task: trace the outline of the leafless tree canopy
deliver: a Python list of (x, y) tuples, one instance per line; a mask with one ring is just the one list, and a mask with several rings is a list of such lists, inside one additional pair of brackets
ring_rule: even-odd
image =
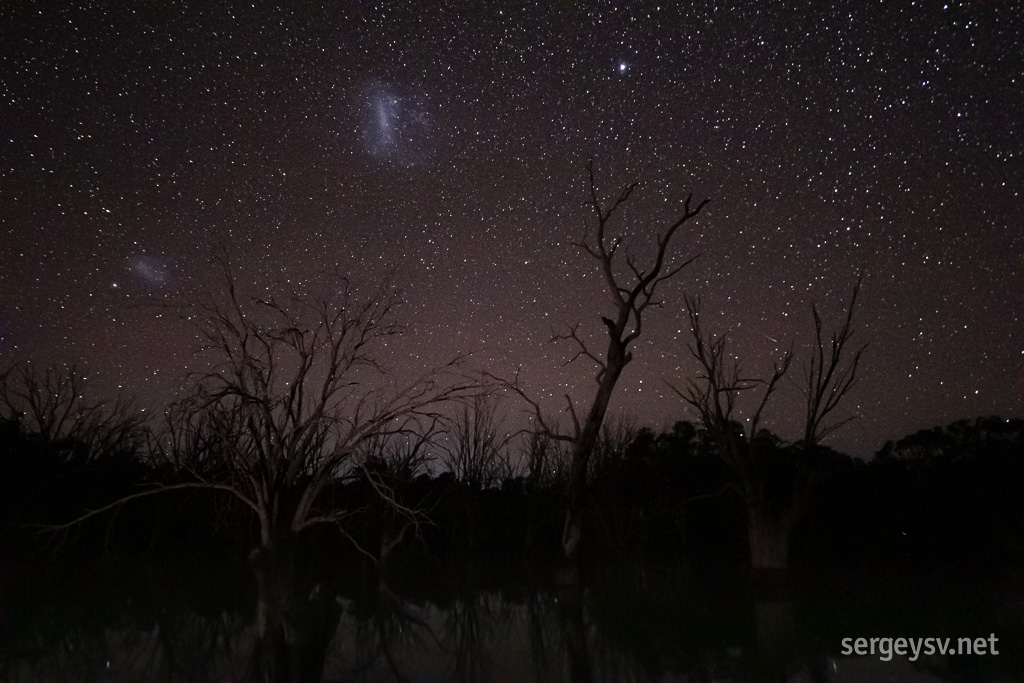
[[(757, 435), (765, 407), (790, 369), (793, 359), (792, 346), (774, 366), (766, 378), (744, 376), (737, 362), (730, 362), (727, 352), (727, 335), (715, 336), (704, 331), (701, 321), (701, 302), (699, 298), (687, 296), (686, 301), (691, 333), (690, 354), (698, 363), (698, 374), (682, 387), (669, 385), (694, 411), (712, 434), (727, 435), (733, 430), (736, 402), (741, 393), (763, 388), (747, 432), (750, 439)], [(826, 341), (821, 317), (815, 303), (811, 305), (815, 332), (814, 344), (809, 362), (805, 365), (804, 382), (800, 387), (805, 399), (804, 425), (801, 444), (808, 450), (854, 417), (829, 422), (829, 418), (856, 383), (858, 369), (867, 345), (851, 348), (854, 331), (852, 323), (861, 282), (859, 277), (846, 310), (843, 324)]]
[(113, 401), (94, 400), (89, 397), (89, 381), (76, 365), (50, 365), (40, 371), (26, 364), (10, 367), (0, 375), (0, 420), (16, 423), (26, 432), (37, 436), (45, 442), (73, 447), (78, 456), (87, 460), (110, 455), (138, 453), (146, 440), (145, 421), (143, 414), (121, 395)]
[(513, 435), (504, 425), (504, 420), (498, 415), (494, 397), (479, 394), (461, 406), (462, 410), (449, 421), (449, 426), (441, 453), (441, 461), (456, 479), (474, 488), (482, 489), (512, 478), (514, 472), (509, 447)]
[[(701, 319), (701, 300), (697, 297), (686, 296), (685, 300), (689, 319), (692, 340), (688, 348), (698, 365), (698, 374), (687, 381), (685, 388), (669, 385), (694, 411), (707, 431), (719, 442), (720, 451), (730, 467), (744, 477), (748, 476), (750, 464), (736, 442), (752, 439), (757, 435), (763, 412), (791, 365), (793, 358), (792, 348), (786, 351), (782, 359), (774, 363), (771, 374), (767, 379), (744, 376), (737, 361), (731, 361), (727, 352), (727, 335), (715, 336), (704, 331)], [(742, 392), (752, 392), (762, 388), (749, 428), (745, 435), (734, 418), (738, 399)]]
[(386, 372), (381, 362), (382, 343), (403, 331), (393, 318), (399, 297), (388, 285), (362, 295), (343, 277), (336, 277), (322, 296), (295, 295), (286, 299), (247, 297), (239, 292), (226, 258), (220, 259), (224, 292), (207, 300), (182, 306), (182, 314), (194, 324), (203, 341), (198, 357), (207, 359), (209, 370), (192, 376), (186, 396), (167, 410), (163, 429), (151, 444), (156, 456), (165, 458), (190, 476), (192, 480), (145, 490), (75, 520), (71, 525), (137, 497), (180, 488), (205, 488), (227, 491), (247, 506), (260, 521), (261, 545), (270, 548), (280, 534), (296, 533), (315, 524), (333, 524), (345, 534), (343, 522), (352, 512), (321, 503), (326, 488), (338, 478), (358, 473), (397, 511), (418, 522), (422, 515), (401, 505), (381, 478), (364, 466), (364, 459), (380, 445), (429, 439), (437, 430), (441, 404), (469, 396), (476, 384), (461, 375), (461, 358), (401, 382)]
[[(681, 226), (697, 216), (709, 200), (703, 200), (692, 207), (692, 194), (685, 199), (683, 212), (655, 236), (655, 255), (650, 264), (642, 265), (627, 249), (623, 259), (618, 253), (623, 245), (622, 236), (610, 237), (608, 229), (611, 218), (628, 200), (639, 184), (634, 183), (624, 188), (610, 205), (606, 206), (599, 197), (592, 164), (588, 168), (589, 202), (595, 227), (591, 230), (591, 222), (586, 223), (581, 239), (574, 244), (597, 262), (614, 310), (614, 316), (601, 318), (611, 335), (624, 349), (623, 365), (632, 359), (627, 347), (641, 335), (643, 314), (651, 306), (659, 306), (663, 303), (654, 296), (659, 285), (674, 277), (698, 257), (693, 256), (679, 263), (669, 264), (671, 257), (668, 250), (676, 233)], [(608, 364), (612, 362), (610, 354), (603, 359), (589, 352), (572, 327), (567, 334), (557, 337), (572, 340), (580, 347), (577, 356), (586, 356), (600, 367), (598, 383), (608, 370)], [(625, 262), (626, 276), (619, 272), (619, 264)]]
[[(193, 457), (208, 458), (212, 467), (226, 478), (220, 480), (259, 516), (264, 535), (279, 527), (299, 531), (311, 524), (340, 521), (345, 511), (315, 511), (317, 499), (331, 480), (359, 465), (356, 458), (369, 443), (397, 435), (420, 435), (432, 432), (438, 403), (464, 395), (471, 384), (447, 374), (458, 362), (399, 384), (386, 374), (380, 362), (381, 342), (402, 332), (393, 318), (399, 295), (388, 286), (361, 298), (345, 278), (336, 278), (336, 290), (318, 298), (296, 296), (286, 300), (241, 297), (226, 261), (224, 265), (225, 300), (192, 306), (190, 315), (205, 342), (204, 350), (216, 361), (211, 370), (195, 379), (195, 393), (177, 407), (169, 450), (180, 453), (183, 439)], [(195, 476), (208, 480), (203, 467), (194, 467)]]

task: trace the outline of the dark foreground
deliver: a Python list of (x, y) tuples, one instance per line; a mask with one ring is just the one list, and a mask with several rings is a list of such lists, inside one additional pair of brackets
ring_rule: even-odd
[[(525, 562), (492, 566), (392, 566), (383, 578), (370, 566), (321, 565), (314, 589), (324, 598), (322, 681), (1020, 681), (1024, 666), (1024, 585), (1018, 567), (892, 565), (882, 570), (802, 570), (784, 580), (755, 581), (741, 568), (690, 564), (592, 566), (582, 572), (579, 591), (564, 584), (564, 571)], [(90, 562), (60, 561), (59, 556), (19, 563), (8, 555), (0, 589), (0, 681), (244, 681), (260, 679), (262, 672), (253, 623), (254, 586), (244, 563), (186, 556), (154, 562), (108, 558)], [(975, 638), (996, 635), (998, 655), (918, 656), (843, 656), (844, 637)]]

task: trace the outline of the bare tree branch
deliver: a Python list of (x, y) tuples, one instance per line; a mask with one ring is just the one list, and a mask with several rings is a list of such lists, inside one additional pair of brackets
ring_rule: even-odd
[[(852, 321), (863, 277), (858, 275), (846, 312), (844, 322), (840, 328), (832, 332), (829, 342), (825, 342), (822, 330), (822, 321), (816, 306), (812, 302), (812, 314), (815, 330), (815, 347), (810, 361), (805, 370), (805, 387), (804, 392), (806, 400), (805, 426), (803, 439), (806, 449), (818, 444), (826, 437), (855, 418), (851, 417), (827, 424), (827, 419), (856, 383), (859, 366), (868, 344), (862, 345), (850, 351), (849, 347), (853, 334)], [(852, 357), (847, 360), (847, 356), (852, 353)]]
[(21, 428), (50, 444), (66, 446), (84, 460), (137, 452), (148, 439), (144, 415), (123, 396), (118, 396), (113, 402), (90, 399), (90, 382), (76, 364), (46, 366), (41, 371), (28, 364), (10, 366), (0, 377), (0, 419), (19, 424)]
[(68, 522), (61, 524), (33, 525), (47, 531), (55, 532), (69, 529), (106, 512), (116, 509), (131, 501), (174, 490), (191, 489), (223, 490), (229, 492), (244, 503), (254, 511), (258, 510), (255, 503), (234, 487), (228, 485), (208, 482), (190, 482), (177, 484), (159, 484), (148, 490), (125, 496), (111, 503), (90, 511)]
[[(701, 326), (699, 298), (686, 297), (691, 336), (688, 350), (699, 366), (698, 375), (682, 387), (668, 384), (699, 417), (705, 429), (715, 439), (720, 456), (732, 472), (747, 505), (751, 557), (755, 566), (783, 566), (787, 558), (790, 531), (807, 509), (816, 485), (825, 475), (809, 461), (821, 440), (851, 418), (827, 424), (825, 420), (836, 408), (854, 384), (864, 347), (858, 348), (848, 362), (845, 355), (852, 333), (853, 313), (861, 282), (858, 278), (842, 327), (832, 334), (830, 342), (826, 343), (818, 310), (811, 304), (816, 343), (805, 376), (805, 426), (799, 448), (780, 448), (781, 442), (763, 436), (759, 427), (765, 409), (792, 365), (793, 347), (788, 348), (781, 360), (775, 361), (768, 379), (743, 377), (735, 360), (730, 365), (726, 356), (726, 336), (715, 337), (705, 333)], [(739, 393), (764, 386), (748, 428), (734, 421), (733, 416)], [(780, 484), (779, 471), (788, 472), (785, 483)]]

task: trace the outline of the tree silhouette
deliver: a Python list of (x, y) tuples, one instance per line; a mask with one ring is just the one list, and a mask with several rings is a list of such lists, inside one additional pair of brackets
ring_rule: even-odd
[(440, 461), (457, 480), (474, 490), (479, 490), (494, 486), (512, 478), (514, 469), (509, 457), (509, 447), (512, 435), (505, 427), (492, 396), (478, 395), (461, 406), (461, 410), (448, 420), (447, 438), (440, 451)]
[(10, 366), (0, 374), (0, 421), (16, 424), (19, 430), (35, 436), (43, 442), (64, 450), (68, 455), (85, 463), (105, 456), (137, 453), (146, 442), (145, 417), (122, 395), (111, 401), (96, 400), (89, 397), (89, 381), (77, 365), (72, 364), (50, 365), (40, 371), (28, 364)]
[(660, 306), (662, 302), (655, 298), (658, 286), (674, 277), (695, 260), (696, 256), (676, 264), (670, 264), (669, 249), (680, 227), (697, 216), (709, 200), (704, 199), (692, 207), (692, 194), (685, 200), (682, 213), (669, 223), (655, 238), (655, 255), (649, 264), (641, 264), (635, 255), (620, 252), (624, 238), (609, 235), (609, 225), (613, 216), (627, 202), (639, 184), (634, 182), (623, 189), (615, 200), (608, 206), (599, 195), (591, 162), (588, 167), (589, 206), (593, 214), (592, 223), (586, 222), (581, 240), (573, 244), (595, 260), (612, 306), (609, 315), (600, 315), (607, 334), (607, 347), (603, 354), (590, 348), (578, 332), (579, 325), (570, 326), (564, 333), (554, 335), (553, 340), (569, 341), (578, 350), (568, 363), (584, 358), (597, 366), (596, 389), (581, 417), (576, 411), (571, 398), (566, 395), (567, 407), (572, 423), (572, 432), (564, 435), (544, 417), (539, 407), (515, 381), (509, 385), (531, 404), (542, 431), (569, 444), (572, 452), (567, 488), (567, 507), (561, 542), (563, 557), (572, 560), (577, 558), (583, 531), (583, 516), (588, 466), (598, 440), (614, 389), (624, 369), (633, 359), (631, 347), (641, 334), (644, 317), (650, 308)]
[(210, 360), (210, 370), (193, 377), (189, 395), (170, 410), (169, 431), (159, 443), (172, 461), (185, 469), (191, 480), (140, 493), (131, 498), (184, 487), (210, 488), (228, 492), (249, 509), (258, 522), (259, 544), (249, 555), (258, 586), (258, 633), (270, 656), (270, 678), (286, 677), (301, 662), (289, 661), (289, 653), (308, 638), (300, 615), (311, 613), (309, 602), (298, 595), (294, 577), (297, 535), (313, 526), (329, 524), (343, 532), (353, 510), (335, 509), (326, 496), (331, 486), (344, 476), (360, 477), (396, 512), (415, 524), (421, 520), (420, 512), (402, 504), (382, 479), (360, 462), (366, 446), (381, 439), (431, 434), (440, 417), (439, 404), (467, 395), (474, 384), (458, 376), (459, 360), (401, 383), (387, 375), (379, 356), (382, 343), (403, 331), (393, 318), (399, 295), (389, 286), (361, 296), (345, 278), (338, 277), (322, 297), (294, 295), (286, 299), (245, 297), (238, 291), (227, 258), (220, 257), (224, 289), (221, 297), (187, 305), (184, 311), (203, 339), (202, 353)]
[(110, 401), (96, 398), (90, 381), (81, 369), (73, 364), (55, 364), (43, 367), (26, 363), (9, 367), (0, 373), (0, 520), (22, 522), (33, 525), (58, 522), (78, 513), (85, 505), (98, 506), (116, 499), (146, 479), (150, 473), (141, 459), (148, 443), (150, 434), (145, 423), (145, 414), (122, 395)]
[[(818, 308), (812, 302), (815, 342), (801, 388), (805, 399), (803, 438), (792, 447), (787, 447), (778, 437), (759, 427), (764, 410), (789, 371), (793, 360), (792, 349), (788, 350), (766, 378), (744, 376), (737, 362), (728, 360), (726, 335), (716, 337), (704, 332), (700, 318), (701, 303), (698, 298), (686, 297), (691, 335), (689, 351), (700, 367), (700, 374), (683, 388), (669, 385), (693, 410), (714, 439), (719, 454), (734, 475), (734, 482), (746, 504), (751, 562), (756, 569), (779, 569), (788, 566), (790, 535), (795, 524), (806, 512), (812, 494), (823, 473), (813, 460), (823, 439), (853, 418), (834, 420), (833, 414), (855, 383), (860, 362), (867, 345), (851, 349), (852, 321), (861, 283), (858, 278), (847, 309), (843, 325), (826, 340)], [(762, 390), (748, 429), (734, 419), (739, 395), (757, 389)]]

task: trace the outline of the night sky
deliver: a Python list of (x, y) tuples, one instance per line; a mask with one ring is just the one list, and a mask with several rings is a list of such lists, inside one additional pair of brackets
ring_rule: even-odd
[[(124, 389), (153, 411), (181, 390), (184, 371), (197, 368), (195, 333), (151, 302), (192, 296), (215, 285), (211, 256), (226, 247), (242, 283), (256, 292), (316, 288), (317, 274), (337, 267), (364, 282), (391, 277), (405, 291), (407, 335), (384, 351), (396, 373), (420, 372), (458, 352), (476, 351), (479, 364), (501, 374), (520, 364), (525, 387), (558, 410), (567, 391), (580, 402), (593, 394), (592, 370), (581, 364), (561, 367), (575, 350), (546, 341), (570, 322), (601, 345), (608, 298), (593, 262), (574, 248), (586, 216), (586, 161), (593, 159), (604, 197), (637, 180), (641, 183), (618, 224), (637, 254), (648, 253), (655, 232), (678, 214), (688, 192), (712, 202), (676, 236), (675, 258), (704, 254), (664, 290), (665, 308), (651, 312), (611, 408), (657, 428), (688, 415), (663, 380), (682, 382), (696, 370), (687, 352), (682, 292), (702, 295), (708, 330), (731, 333), (735, 352), (748, 372), (762, 372), (794, 340), (797, 378), (811, 328), (810, 301), (817, 302), (829, 323), (838, 323), (857, 274), (865, 274), (855, 340), (870, 343), (861, 380), (844, 413), (860, 415), (829, 443), (861, 456), (911, 431), (977, 415), (1022, 416), (1024, 406), (1024, 7), (1014, 2), (695, 3), (692, 8), (541, 3), (526, 9), (465, 3), (294, 2), (284, 10), (234, 3), (167, 2), (2, 3), (0, 23), (0, 363), (81, 361), (101, 393)], [(798, 436), (799, 393), (787, 384), (766, 425), (788, 439)]]

